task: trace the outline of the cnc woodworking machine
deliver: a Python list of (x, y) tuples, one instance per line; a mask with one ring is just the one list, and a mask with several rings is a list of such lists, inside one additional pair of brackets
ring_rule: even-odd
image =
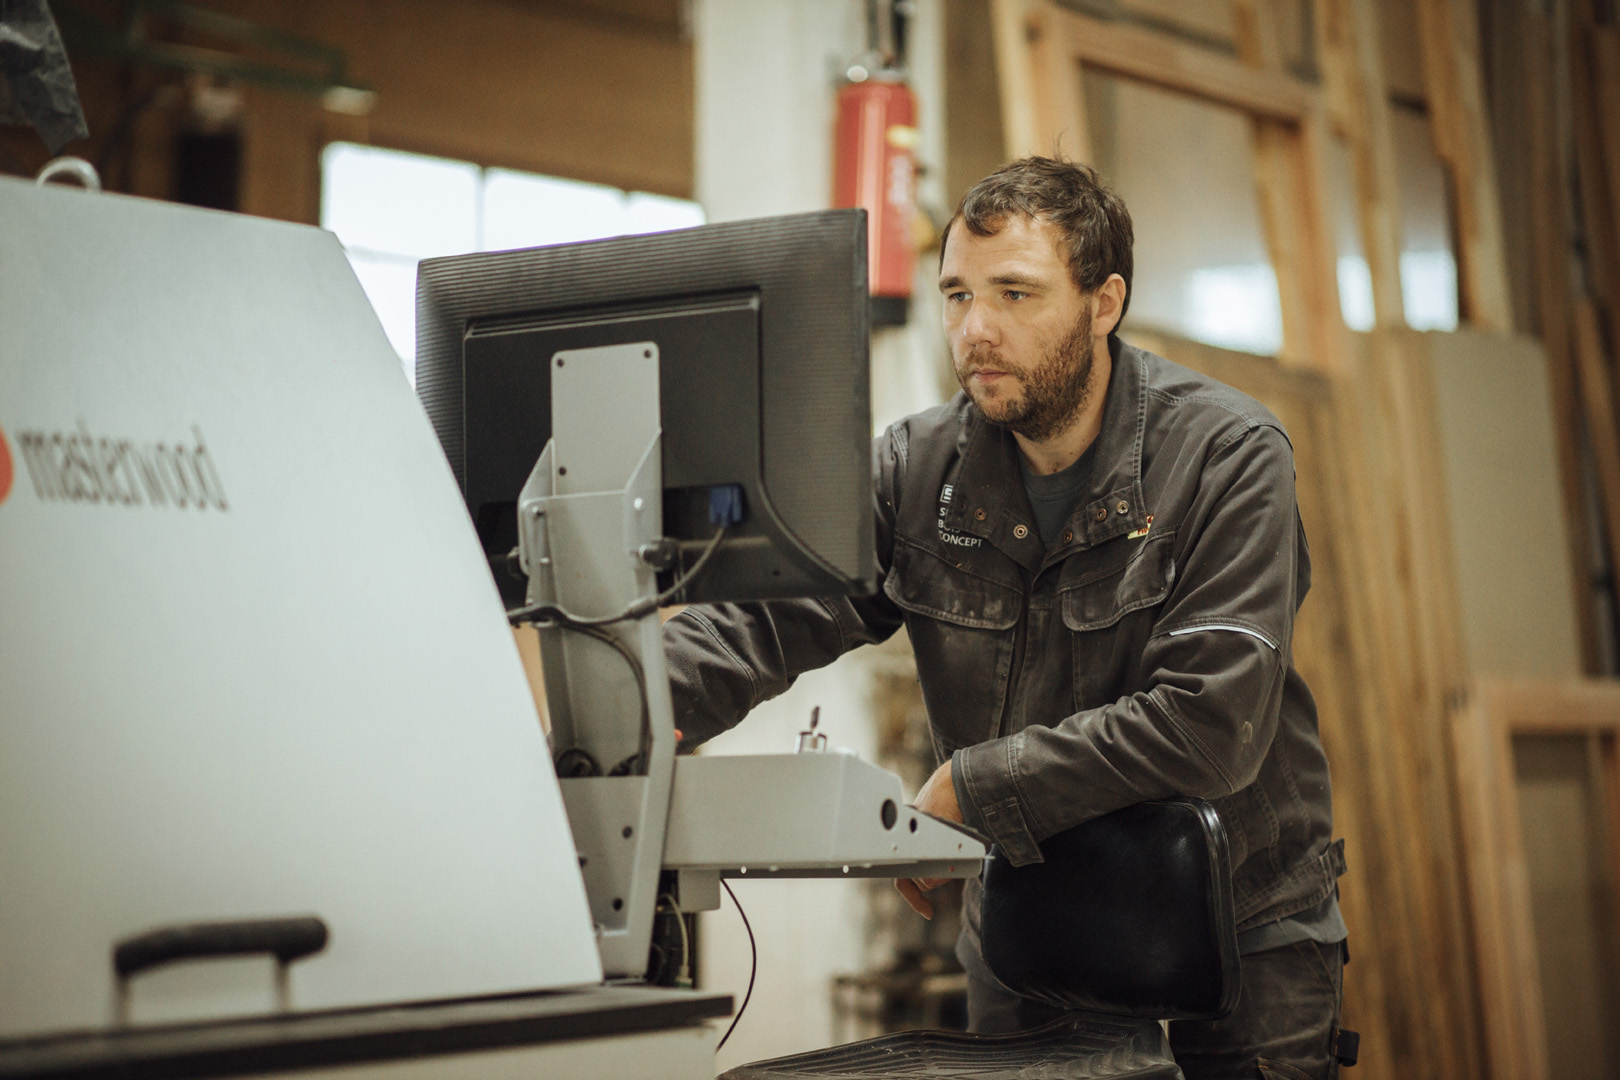
[[(469, 256), (423, 267), (418, 402), (335, 237), (317, 229), (146, 200), (0, 181), (0, 1077), (246, 1075), (713, 1077), (716, 1020), (731, 1013), (730, 995), (645, 984), (654, 913), (662, 896), (685, 912), (715, 906), (725, 876), (973, 876), (986, 850), (971, 834), (907, 808), (896, 777), (845, 754), (677, 758), (656, 608), (665, 602), (845, 594), (871, 586), (869, 519), (835, 510), (865, 462), (865, 317), (838, 314), (864, 286), (864, 222), (852, 211), (551, 249)], [(510, 612), (540, 624), (553, 732), (543, 732), (507, 620)], [(714, 342), (741, 342), (719, 403), (693, 400), (693, 380), (718, 363)], [(787, 300), (809, 273), (839, 275), (841, 287)], [(833, 371), (859, 371), (859, 388), (806, 388)], [(503, 585), (489, 567), (515, 548), (518, 575)], [(779, 351), (809, 335), (813, 353)]]

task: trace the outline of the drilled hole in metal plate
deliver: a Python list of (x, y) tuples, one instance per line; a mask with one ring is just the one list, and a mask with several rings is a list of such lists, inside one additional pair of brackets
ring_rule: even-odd
[(883, 826), (887, 830), (892, 829), (897, 822), (897, 807), (893, 799), (885, 799), (881, 807), (880, 814)]
[(612, 908), (616, 911), (622, 910), (624, 903), (623, 899), (615, 897), (612, 902)]
[(630, 826), (625, 826), (622, 831), (622, 836), (627, 839), (633, 835), (633, 828)]
[(914, 834), (918, 828), (918, 821), (916, 818), (912, 818), (909, 823), (910, 831)]
[(559, 368), (564, 367), (565, 363), (564, 359), (559, 357), (556, 362)]
[(559, 475), (566, 475), (568, 469), (564, 466), (559, 466), (558, 471)]

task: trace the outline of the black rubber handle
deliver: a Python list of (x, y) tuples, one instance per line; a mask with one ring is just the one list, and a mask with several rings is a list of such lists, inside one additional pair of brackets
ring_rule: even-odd
[(149, 968), (180, 960), (266, 953), (274, 955), (280, 963), (287, 964), (324, 949), (330, 936), (323, 920), (314, 916), (291, 917), (185, 924), (151, 930), (125, 939), (115, 946), (113, 957), (115, 971), (123, 979)]

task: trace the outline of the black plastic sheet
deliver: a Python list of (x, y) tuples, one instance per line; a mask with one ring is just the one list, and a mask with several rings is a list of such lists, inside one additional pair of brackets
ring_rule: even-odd
[(22, 124), (34, 127), (52, 154), (58, 153), (67, 142), (87, 137), (88, 131), (70, 64), (56, 25), (45, 0), (0, 0), (0, 124)]

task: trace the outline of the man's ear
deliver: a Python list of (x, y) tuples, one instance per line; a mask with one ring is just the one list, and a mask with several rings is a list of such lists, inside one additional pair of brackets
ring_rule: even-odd
[(1126, 295), (1126, 285), (1121, 275), (1113, 273), (1091, 294), (1092, 310), (1092, 334), (1098, 338), (1105, 338), (1115, 330), (1122, 317)]

